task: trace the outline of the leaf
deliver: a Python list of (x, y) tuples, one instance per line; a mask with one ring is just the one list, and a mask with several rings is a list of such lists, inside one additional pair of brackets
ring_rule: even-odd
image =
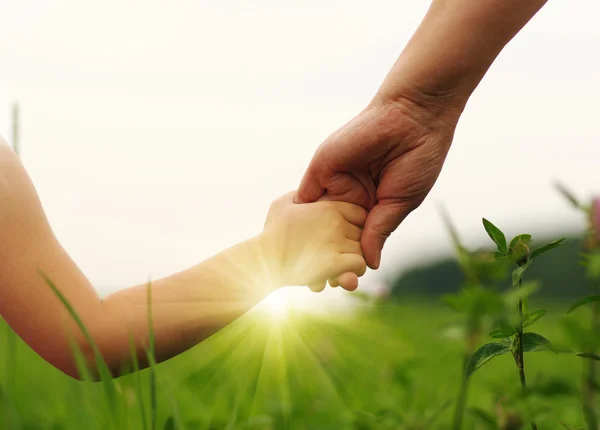
[(554, 350), (550, 341), (544, 337), (536, 333), (528, 332), (523, 334), (523, 352), (532, 352), (543, 351), (547, 350), (554, 351)]
[(561, 378), (553, 377), (547, 378), (545, 377), (541, 380), (529, 387), (529, 393), (542, 396), (548, 398), (571, 395), (575, 395), (578, 391), (577, 386), (571, 378)]
[(600, 302), (600, 295), (591, 295), (577, 301), (571, 306), (567, 312), (567, 314), (572, 312), (580, 307), (589, 303)]
[(548, 251), (557, 247), (563, 243), (565, 239), (566, 238), (562, 238), (551, 242), (546, 245), (539, 248), (533, 251), (530, 258), (533, 259)]
[(467, 412), (479, 420), (487, 429), (494, 430), (498, 429), (497, 421), (494, 415), (480, 408), (476, 407), (470, 407)]
[(496, 251), (494, 255), (495, 255), (496, 260), (503, 260), (509, 257), (508, 256), (507, 254), (504, 254), (498, 251)]
[(460, 293), (443, 295), (442, 301), (453, 309), (458, 312), (464, 313), (468, 313), (471, 303), (470, 297), (466, 297), (464, 293), (462, 292)]
[(454, 225), (446, 208), (442, 206), (439, 206), (440, 215), (445, 226), (449, 234), (453, 244), (456, 250), (458, 251), (464, 248), (461, 242), (457, 231)]
[(499, 328), (501, 329), (496, 329), (490, 332), (489, 335), (493, 338), (507, 338), (515, 334), (516, 330), (509, 328)]
[(510, 351), (510, 344), (494, 342), (486, 344), (481, 347), (472, 355), (467, 364), (465, 369), (467, 378), (471, 376), (476, 371), (493, 358), (497, 356), (502, 355)]
[(598, 354), (586, 352), (582, 352), (584, 353), (576, 353), (575, 355), (580, 357), (594, 360), (599, 361), (600, 361), (600, 357)]
[(582, 208), (582, 205), (572, 192), (568, 189), (562, 183), (556, 182), (555, 187), (560, 194), (562, 194), (565, 199), (574, 207), (580, 209)]
[(494, 242), (497, 246), (499, 252), (503, 254), (507, 254), (508, 250), (505, 236), (500, 229), (499, 229), (489, 221), (482, 217), (483, 224), (485, 229), (489, 236)]
[(522, 278), (526, 270), (528, 269), (532, 262), (532, 258), (523, 265), (518, 267), (514, 270), (512, 274), (512, 278), (513, 286), (516, 286)]
[(176, 426), (175, 427), (175, 422), (172, 416), (170, 416), (165, 423), (164, 428), (164, 430), (175, 430)]
[(38, 269), (38, 273), (45, 283), (52, 291), (62, 304), (72, 319), (78, 327), (81, 333), (91, 349), (95, 360), (98, 373), (103, 386), (105, 395), (111, 415), (111, 420), (114, 420), (113, 412), (117, 409), (117, 389), (111, 373), (97, 344), (94, 340), (81, 318), (71, 303), (42, 269)]
[(531, 237), (533, 237), (529, 234), (522, 234), (515, 236), (511, 241), (509, 245), (509, 250), (513, 248), (518, 242), (522, 242), (526, 244), (527, 244), (531, 241)]
[(512, 288), (505, 292), (503, 296), (506, 304), (510, 306), (511, 305), (517, 305), (519, 298), (523, 298), (527, 297), (537, 291), (541, 286), (539, 281), (528, 281), (523, 283), (521, 287)]
[(425, 422), (425, 428), (430, 428), (433, 424), (438, 418), (452, 403), (451, 399), (447, 400), (438, 407), (436, 411), (433, 412), (430, 416)]
[(532, 325), (544, 316), (547, 312), (547, 311), (543, 309), (539, 309), (539, 310), (532, 311), (526, 314), (523, 319), (523, 327), (527, 327)]
[(149, 336), (149, 345), (146, 351), (150, 370), (149, 374), (150, 396), (150, 426), (151, 430), (156, 429), (157, 413), (158, 404), (157, 395), (157, 384), (156, 365), (155, 344), (154, 327), (152, 309), (152, 288), (151, 281), (149, 280), (146, 287), (147, 295), (147, 305), (148, 313), (147, 317)]
[(594, 280), (598, 280), (600, 277), (600, 253), (596, 251), (597, 252), (590, 253), (586, 255), (587, 266), (587, 273), (588, 277)]
[(578, 349), (589, 350), (594, 350), (597, 345), (598, 347), (598, 336), (590, 330), (589, 326), (581, 321), (580, 318), (576, 318), (572, 315), (566, 315), (559, 321), (560, 326), (570, 343), (576, 345)]

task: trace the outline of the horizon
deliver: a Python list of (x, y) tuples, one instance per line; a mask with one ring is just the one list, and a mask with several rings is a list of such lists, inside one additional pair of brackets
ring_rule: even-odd
[[(248, 8), (237, 5), (186, 4), (175, 7), (145, 4), (141, 9), (113, 0), (89, 7), (73, 1), (34, 7), (27, 1), (9, 5), (0, 38), (19, 41), (18, 47), (5, 43), (0, 50), (5, 61), (0, 84), (0, 134), (10, 141), (10, 101), (20, 102), (22, 160), (34, 182), (52, 226), (63, 246), (101, 293), (177, 272), (259, 232), (271, 200), (297, 186), (307, 163), (321, 141), (359, 112), (373, 95), (429, 6), (386, 2), (368, 9), (360, 2), (346, 2), (343, 8), (314, 1), (294, 6), (263, 0)], [(482, 215), (513, 234), (531, 230), (535, 237), (560, 225), (575, 232), (583, 230), (582, 218), (552, 189), (552, 180), (561, 180), (583, 199), (600, 192), (596, 161), (600, 136), (595, 117), (595, 104), (600, 95), (600, 61), (592, 55), (576, 55), (600, 47), (600, 31), (593, 19), (600, 11), (598, 3), (588, 0), (578, 4), (548, 3), (500, 55), (467, 105), (439, 180), (426, 201), (395, 232), (384, 248), (380, 271), (369, 271), (361, 281), (361, 289), (413, 264), (422, 257), (451, 252), (451, 246), (436, 208), (442, 202), (448, 209), (468, 247), (485, 241), (481, 220)]]

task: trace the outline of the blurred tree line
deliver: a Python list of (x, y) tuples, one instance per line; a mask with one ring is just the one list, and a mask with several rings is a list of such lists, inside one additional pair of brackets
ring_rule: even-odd
[[(582, 297), (589, 294), (589, 286), (586, 277), (586, 269), (582, 264), (583, 237), (570, 237), (559, 247), (536, 261), (527, 271), (527, 279), (541, 281), (541, 289), (536, 294), (551, 298), (569, 298)], [(454, 255), (447, 258), (407, 270), (394, 277), (390, 285), (393, 296), (410, 295), (418, 295), (437, 296), (457, 291), (460, 284), (465, 280)], [(494, 286), (502, 290), (511, 285), (510, 273), (507, 269), (504, 279)], [(537, 238), (536, 243), (544, 243), (544, 238)]]

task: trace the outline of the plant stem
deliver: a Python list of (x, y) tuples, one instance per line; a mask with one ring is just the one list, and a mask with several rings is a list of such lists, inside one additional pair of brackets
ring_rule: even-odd
[[(595, 406), (596, 376), (596, 364), (594, 360), (586, 360), (585, 364), (583, 388), (582, 391), (582, 400), (583, 412), (588, 430), (598, 430), (598, 419)], [(600, 306), (597, 301), (593, 308), (591, 329), (594, 334), (598, 332), (600, 316)], [(600, 289), (597, 285), (595, 286), (596, 294), (600, 294)], [(596, 353), (596, 348), (592, 347), (590, 353)]]
[[(515, 358), (519, 372), (521, 387), (523, 391), (527, 391), (527, 386), (525, 373), (524, 362), (523, 339), (523, 300), (521, 296), (518, 301), (519, 321), (519, 329), (517, 335), (518, 340), (517, 345), (517, 350)], [(532, 430), (538, 430), (537, 424), (532, 419), (531, 426)], [(521, 277), (518, 284), (521, 290), (523, 283), (523, 277)]]
[(461, 383), (454, 413), (452, 429), (455, 430), (461, 430), (466, 404), (468, 389), (468, 379), (466, 373), (466, 366), (473, 352), (473, 347), (471, 346), (474, 342), (472, 340), (475, 336), (472, 334), (468, 334), (467, 343), (463, 360), (463, 364), (461, 378)]

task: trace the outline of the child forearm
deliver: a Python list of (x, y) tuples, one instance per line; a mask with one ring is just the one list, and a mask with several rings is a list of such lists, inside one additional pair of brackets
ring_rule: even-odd
[[(268, 269), (273, 263), (267, 254), (262, 235), (232, 247), (187, 270), (149, 283), (152, 290), (152, 314), (157, 360), (162, 361), (179, 354), (210, 336), (249, 310), (276, 288), (277, 282), (271, 275), (272, 271)], [(103, 301), (104, 323), (100, 321), (96, 333), (102, 353), (112, 369), (118, 370), (120, 365), (130, 360), (129, 345), (130, 339), (134, 339), (139, 362), (146, 365), (145, 348), (149, 341), (148, 306), (148, 285), (140, 285), (111, 294)]]
[[(52, 232), (30, 178), (12, 150), (0, 139), (0, 291), (0, 314), (24, 341), (42, 357), (59, 369), (75, 378), (79, 376), (71, 346), (75, 345), (94, 370), (97, 351), (115, 376), (131, 361), (132, 345), (141, 367), (147, 365), (146, 352), (150, 337), (149, 314), (151, 310), (156, 359), (162, 361), (181, 353), (222, 328), (246, 312), (276, 288), (285, 285), (312, 285), (348, 272), (362, 277), (366, 269), (359, 242), (366, 214), (362, 208), (342, 202), (321, 202), (310, 205), (293, 205), (292, 192), (273, 203), (262, 232), (257, 236), (230, 248), (189, 269), (151, 283), (151, 302), (149, 308), (147, 284), (119, 291), (101, 301), (92, 285), (62, 247)], [(94, 349), (58, 295), (62, 296), (79, 317), (98, 350)]]
[[(144, 366), (149, 335), (148, 322), (147, 290), (145, 285), (131, 288), (113, 294), (102, 301), (89, 281), (61, 246), (51, 230), (31, 180), (12, 150), (0, 139), (0, 285), (0, 314), (26, 343), (41, 356), (60, 370), (76, 378), (78, 374), (71, 348), (71, 341), (82, 351), (91, 365), (95, 364), (91, 347), (65, 308), (39, 273), (43, 272), (70, 303), (81, 319), (111, 370), (116, 374), (130, 359), (132, 339), (139, 359)], [(239, 244), (183, 272), (152, 282), (152, 309), (156, 339), (156, 354), (159, 361), (169, 358), (189, 348), (243, 314), (275, 288), (267, 279), (267, 265), (274, 261), (263, 256), (266, 251), (265, 233), (258, 237)]]

